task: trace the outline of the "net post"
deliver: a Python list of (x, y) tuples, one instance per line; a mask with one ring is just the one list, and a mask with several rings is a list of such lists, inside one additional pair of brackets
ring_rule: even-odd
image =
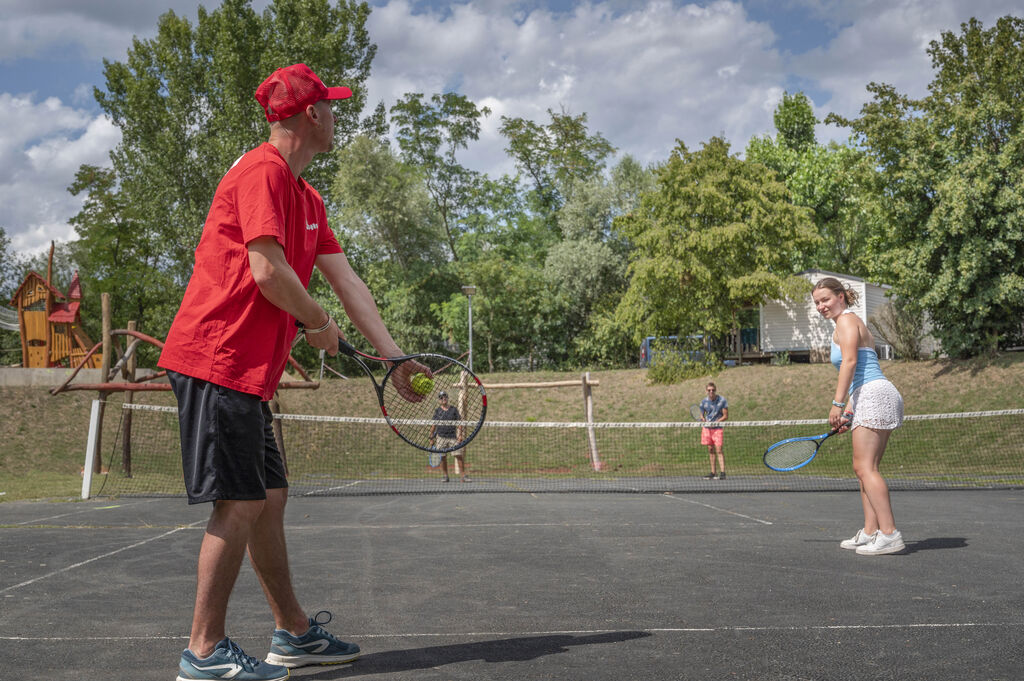
[[(466, 413), (467, 396), (466, 391), (468, 383), (468, 377), (466, 371), (460, 371), (460, 376), (459, 381), (456, 385), (458, 388), (457, 407), (461, 416)], [(454, 469), (455, 475), (462, 476), (465, 472), (459, 458), (453, 456)], [(457, 450), (453, 455), (459, 452), (464, 456), (466, 452), (465, 445), (461, 450)]]
[[(122, 444), (122, 469), (126, 477), (132, 477), (132, 453), (131, 449), (132, 423), (133, 414), (130, 409), (123, 413)], [(122, 378), (131, 383), (135, 383), (136, 373), (136, 357), (133, 352), (122, 368)], [(128, 390), (123, 402), (130, 405), (134, 402), (134, 391)], [(131, 332), (137, 331), (137, 324), (136, 320), (129, 320), (127, 328)]]
[[(111, 358), (113, 347), (110, 294), (105, 292), (101, 294), (102, 344), (101, 383), (107, 383), (113, 379), (110, 375), (111, 365)], [(101, 423), (108, 393), (101, 390), (99, 394), (99, 420)], [(97, 474), (101, 473), (101, 457), (95, 457), (93, 473)], [(97, 431), (98, 440), (96, 446), (99, 450), (102, 436), (102, 428)]]
[(593, 426), (594, 421), (593, 414), (593, 398), (592, 387), (590, 383), (590, 372), (585, 372), (582, 377), (585, 418), (588, 425), (587, 429), (588, 433), (588, 448), (592, 467), (596, 471), (602, 470), (602, 466), (597, 449), (595, 428)]
[(81, 497), (84, 501), (90, 498), (94, 463), (98, 461), (97, 453), (99, 432), (101, 427), (101, 400), (95, 398), (92, 402), (85, 460), (83, 468), (83, 479), (81, 491)]

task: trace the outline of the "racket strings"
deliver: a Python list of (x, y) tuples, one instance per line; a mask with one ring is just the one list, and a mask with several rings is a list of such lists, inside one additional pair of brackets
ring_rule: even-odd
[(797, 467), (806, 462), (816, 454), (818, 442), (808, 439), (806, 440), (799, 440), (782, 444), (767, 452), (764, 456), (764, 462), (768, 467), (778, 470), (783, 470)]
[(384, 407), (391, 427), (404, 439), (417, 447), (433, 451), (453, 451), (460, 448), (474, 436), (482, 424), (486, 409), (486, 397), (483, 389), (474, 376), (459, 363), (439, 355), (416, 356), (417, 361), (431, 369), (433, 376), (431, 380), (419, 379), (416, 383), (417, 394), (423, 398), (418, 401), (410, 401), (398, 391), (393, 381), (394, 373), (389, 373), (382, 386)]

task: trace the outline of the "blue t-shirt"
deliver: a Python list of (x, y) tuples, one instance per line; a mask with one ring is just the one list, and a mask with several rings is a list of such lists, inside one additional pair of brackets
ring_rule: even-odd
[(727, 400), (721, 395), (717, 395), (713, 401), (706, 397), (699, 403), (705, 419), (708, 423), (703, 426), (706, 428), (722, 428), (723, 426), (719, 423), (709, 423), (718, 420), (722, 416), (724, 411), (728, 406)]
[[(859, 347), (855, 371), (850, 388), (850, 392), (867, 383), (875, 380), (886, 379), (882, 371), (881, 371), (876, 351), (872, 348)], [(839, 345), (832, 341), (830, 356), (831, 363), (835, 366), (837, 370), (841, 367), (842, 359), (842, 353)]]

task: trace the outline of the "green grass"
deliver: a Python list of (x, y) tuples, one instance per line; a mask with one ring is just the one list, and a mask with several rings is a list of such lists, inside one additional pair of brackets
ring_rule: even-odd
[[(52, 397), (42, 388), (0, 388), (5, 408), (0, 435), (0, 500), (76, 497), (79, 492), (92, 393), (74, 392)], [(885, 372), (904, 394), (907, 414), (1024, 408), (1024, 354), (1008, 354), (985, 360), (882, 363)], [(553, 441), (542, 438), (515, 447), (529, 450), (532, 466), (548, 475), (670, 474), (693, 475), (703, 473), (708, 464), (705, 449), (696, 444), (697, 431), (689, 428), (630, 434), (640, 439), (616, 442), (622, 436), (598, 430), (599, 448), (608, 470), (599, 474), (588, 469), (582, 430)], [(820, 419), (826, 417), (837, 375), (831, 365), (737, 366), (714, 376), (720, 392), (729, 399), (731, 420)], [(970, 435), (970, 442), (953, 444), (959, 435), (955, 422), (909, 424), (893, 442), (888, 458), (902, 466), (892, 473), (911, 478), (935, 475), (938, 453), (969, 448), (971, 459), (942, 461), (944, 475), (966, 476), (981, 473), (1020, 477), (1020, 458), (1008, 465), (1000, 458), (1007, 450), (1020, 451), (1020, 433), (994, 428)], [(593, 389), (597, 421), (689, 422), (688, 406), (702, 398), (707, 377), (669, 386), (648, 386), (644, 370), (591, 371), (591, 377), (601, 383)], [(344, 446), (328, 442), (303, 454), (290, 450), (293, 476), (319, 475), (313, 467), (336, 455), (339, 470), (373, 470), (381, 477), (423, 476), (426, 456), (410, 456), (387, 431), (376, 445), (378, 434), (361, 433)], [(584, 421), (582, 389), (576, 388), (489, 389), (489, 421)], [(367, 379), (329, 380), (318, 390), (288, 390), (281, 395), (282, 412), (308, 414), (362, 416), (379, 416)], [(730, 473), (763, 472), (759, 457), (765, 439), (786, 437), (790, 434), (762, 431), (754, 442), (743, 442), (737, 429), (728, 431), (727, 452)], [(484, 430), (473, 449), (473, 468), (510, 474), (515, 464), (499, 434)], [(488, 384), (578, 380), (584, 372), (490, 373), (481, 377)], [(102, 451), (106, 466), (116, 439), (122, 396), (112, 395), (107, 406)], [(839, 440), (823, 465), (816, 464), (815, 475), (828, 474), (827, 462), (837, 461), (836, 474), (849, 475), (848, 440)], [(148, 404), (174, 405), (171, 393), (143, 393), (136, 400)]]

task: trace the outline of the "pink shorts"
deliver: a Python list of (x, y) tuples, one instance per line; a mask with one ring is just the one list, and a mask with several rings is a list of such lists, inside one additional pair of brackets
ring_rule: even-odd
[(702, 428), (701, 441), (701, 445), (715, 445), (721, 447), (723, 444), (724, 428)]

